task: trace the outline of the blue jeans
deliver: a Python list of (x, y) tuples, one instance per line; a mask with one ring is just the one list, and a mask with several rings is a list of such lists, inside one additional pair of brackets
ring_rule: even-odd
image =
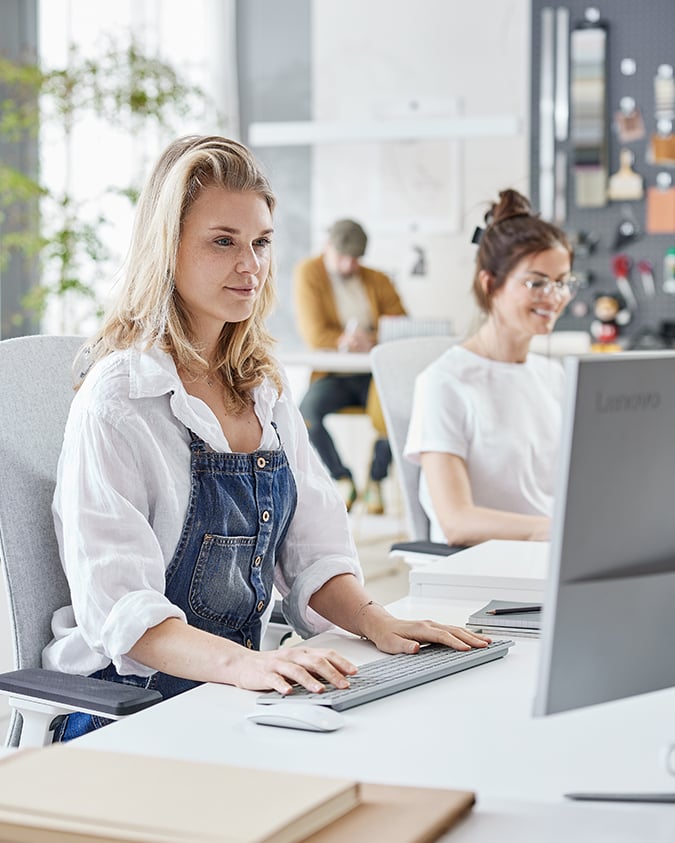
[[(352, 478), (351, 470), (343, 464), (332, 439), (324, 423), (325, 416), (351, 406), (366, 407), (371, 378), (370, 374), (345, 375), (329, 374), (312, 383), (300, 404), (300, 409), (307, 426), (310, 441), (333, 478), (337, 480), (346, 477)], [(378, 438), (375, 443), (369, 475), (373, 481), (381, 481), (386, 477), (392, 457), (387, 438)]]
[(77, 737), (87, 734), (112, 722), (111, 720), (81, 712), (74, 712), (64, 718), (56, 728), (54, 732), (53, 742), (67, 742)]

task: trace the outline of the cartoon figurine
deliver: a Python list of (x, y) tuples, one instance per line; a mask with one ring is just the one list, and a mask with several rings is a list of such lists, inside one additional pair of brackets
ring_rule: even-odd
[(620, 329), (629, 323), (631, 319), (631, 313), (622, 297), (618, 294), (600, 293), (595, 295), (593, 312), (595, 317), (590, 326), (591, 335), (595, 341), (591, 347), (591, 351), (610, 352), (622, 351), (622, 347), (618, 341)]

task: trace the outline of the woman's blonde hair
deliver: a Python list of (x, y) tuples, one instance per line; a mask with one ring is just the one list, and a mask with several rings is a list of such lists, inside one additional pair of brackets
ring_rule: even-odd
[[(264, 199), (270, 211), (274, 210), (275, 198), (267, 179), (249, 150), (238, 142), (217, 136), (186, 136), (171, 143), (161, 155), (140, 197), (128, 256), (118, 298), (108, 312), (100, 330), (92, 339), (87, 353), (91, 364), (112, 352), (139, 344), (143, 347), (157, 346), (171, 354), (178, 366), (195, 374), (205, 373), (210, 367), (195, 342), (189, 319), (174, 285), (175, 269), (183, 222), (188, 211), (203, 189), (214, 185), (233, 192), (254, 192)], [(237, 413), (246, 407), (251, 390), (269, 376), (280, 390), (281, 383), (276, 365), (269, 351), (273, 341), (263, 325), (275, 301), (273, 264), (271, 260), (269, 273), (250, 317), (244, 321), (225, 324), (220, 335), (211, 372), (217, 373), (225, 384), (227, 410)]]

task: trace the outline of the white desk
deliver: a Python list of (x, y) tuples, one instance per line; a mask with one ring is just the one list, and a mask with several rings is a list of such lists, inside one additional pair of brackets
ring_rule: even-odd
[(295, 366), (304, 367), (318, 371), (348, 374), (370, 373), (371, 369), (370, 353), (354, 353), (329, 350), (308, 350), (293, 352), (285, 352), (279, 349), (278, 358), (282, 364), (287, 367)]
[[(347, 777), (367, 781), (476, 790), (478, 803), (469, 819), (447, 836), (449, 843), (488, 841), (610, 843), (675, 840), (675, 806), (583, 804), (566, 802), (561, 795), (570, 790), (673, 790), (675, 779), (668, 776), (659, 758), (663, 745), (675, 736), (675, 689), (548, 718), (535, 719), (530, 716), (538, 655), (538, 641), (521, 639), (504, 659), (345, 712), (346, 726), (338, 732), (321, 734), (256, 726), (243, 717), (253, 706), (256, 694), (225, 686), (207, 684), (78, 740), (78, 746), (227, 763), (259, 768)], [(478, 605), (475, 601), (403, 599), (391, 607), (399, 616), (427, 616), (460, 624)], [(379, 656), (371, 644), (336, 633), (316, 637), (313, 644), (335, 646), (356, 662)]]
[(354, 353), (323, 350), (284, 351), (280, 348), (277, 352), (277, 357), (286, 370), (294, 400), (299, 404), (308, 389), (312, 371), (328, 372), (344, 374), (367, 374), (371, 372), (371, 365), (369, 353)]
[(432, 557), (432, 561), (414, 566), (410, 573), (410, 596), (428, 598), (471, 599), (487, 602), (491, 599), (526, 601), (542, 601), (548, 568), (549, 542), (491, 540), (446, 557)]

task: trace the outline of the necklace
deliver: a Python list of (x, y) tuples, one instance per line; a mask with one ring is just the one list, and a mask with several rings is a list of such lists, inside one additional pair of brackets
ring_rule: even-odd
[[(215, 401), (220, 405), (224, 405), (228, 415), (239, 416), (254, 408), (255, 403), (253, 397), (250, 393), (242, 397), (241, 401), (237, 399), (237, 395), (233, 388), (227, 386), (218, 373), (213, 374), (205, 373), (196, 373), (189, 369), (180, 367), (179, 374), (188, 392), (192, 392), (188, 384), (194, 389), (194, 385), (200, 383), (204, 384), (211, 390), (215, 389), (217, 392), (204, 400), (208, 402)], [(257, 424), (258, 420), (254, 413), (254, 418), (249, 418), (244, 420), (246, 424)]]
[(201, 382), (206, 384), (209, 388), (213, 388), (217, 386), (217, 382), (219, 379), (215, 375), (208, 373), (204, 374), (196, 373), (191, 370), (186, 368), (181, 370), (185, 376), (183, 379), (193, 383)]

